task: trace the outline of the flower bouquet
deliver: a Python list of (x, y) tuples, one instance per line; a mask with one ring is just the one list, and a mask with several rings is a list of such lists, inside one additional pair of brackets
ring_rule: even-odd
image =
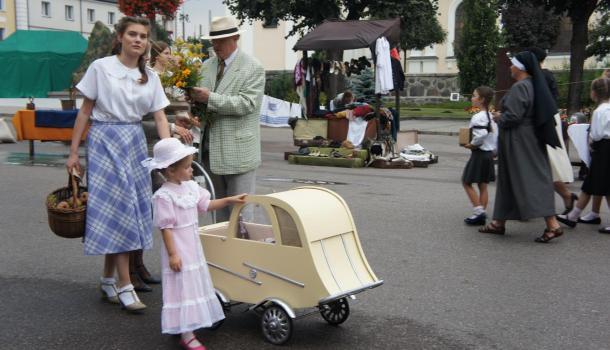
[[(202, 45), (189, 43), (177, 38), (173, 52), (175, 59), (172, 65), (166, 70), (165, 74), (160, 75), (162, 85), (167, 88), (176, 88), (182, 90), (186, 96), (189, 94), (191, 89), (198, 86), (201, 79), (202, 63), (206, 56), (202, 51)], [(202, 104), (196, 103), (191, 104), (191, 114), (204, 120), (205, 107)]]

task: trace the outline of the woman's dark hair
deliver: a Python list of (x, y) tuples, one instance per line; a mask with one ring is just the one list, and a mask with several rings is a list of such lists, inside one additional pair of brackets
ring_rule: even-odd
[[(118, 37), (124, 35), (129, 25), (134, 24), (139, 24), (144, 26), (148, 28), (149, 35), (150, 33), (150, 22), (147, 18), (126, 16), (121, 18), (115, 27), (116, 33), (113, 42), (112, 54), (115, 55), (120, 54), (122, 48), (120, 43)], [(138, 58), (138, 68), (141, 74), (140, 84), (146, 84), (148, 81), (148, 77), (146, 71), (146, 51)]]
[(489, 111), (489, 108), (494, 96), (495, 91), (491, 88), (483, 85), (476, 88), (475, 90), (479, 96), (482, 100), (481, 104), (485, 107), (487, 115), (488, 120), (488, 124), (487, 128), (488, 132), (492, 131), (491, 119)]
[(610, 99), (610, 79), (606, 78), (598, 78), (593, 81), (591, 85), (591, 89), (594, 93), (598, 101), (604, 101)]
[(169, 48), (169, 46), (166, 42), (162, 41), (153, 41), (152, 43), (151, 41), (150, 61), (150, 65), (152, 68), (156, 64), (156, 60), (159, 55), (168, 48)]

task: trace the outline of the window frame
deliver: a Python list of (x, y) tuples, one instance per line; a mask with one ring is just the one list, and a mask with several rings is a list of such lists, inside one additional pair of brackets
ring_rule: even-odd
[[(51, 2), (49, 1), (41, 1), (41, 16), (46, 18), (50, 18), (51, 16)], [(45, 7), (47, 11), (45, 12)]]
[[(65, 19), (68, 21), (74, 21), (74, 6), (72, 5), (65, 5)], [(68, 11), (70, 15), (70, 17), (68, 17), (68, 16)]]
[(4, 36), (5, 28), (0, 28), (0, 41), (4, 40)]
[(88, 23), (94, 23), (95, 21), (95, 9), (87, 8), (87, 19)]
[(116, 19), (115, 12), (111, 11), (108, 11), (107, 22), (110, 25), (114, 25), (116, 23)]
[(4, 11), (5, 10), (4, 7), (4, 0), (0, 0), (0, 11)]

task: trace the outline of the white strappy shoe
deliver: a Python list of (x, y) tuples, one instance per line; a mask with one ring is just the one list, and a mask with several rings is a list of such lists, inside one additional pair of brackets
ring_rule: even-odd
[(146, 308), (146, 305), (141, 302), (136, 293), (132, 284), (129, 284), (119, 289), (118, 294), (118, 298), (123, 308), (130, 312), (138, 312)]

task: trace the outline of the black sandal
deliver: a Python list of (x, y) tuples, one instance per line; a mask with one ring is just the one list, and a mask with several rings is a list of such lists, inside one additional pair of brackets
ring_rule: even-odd
[(550, 229), (549, 231), (548, 227), (541, 236), (536, 238), (534, 242), (543, 243), (547, 243), (553, 239), (560, 237), (564, 233), (562, 228), (558, 227), (560, 228)]
[(503, 226), (499, 226), (495, 224), (491, 221), (490, 223), (486, 225), (478, 230), (481, 233), (494, 234), (499, 235), (503, 235), (505, 232), (505, 227)]

